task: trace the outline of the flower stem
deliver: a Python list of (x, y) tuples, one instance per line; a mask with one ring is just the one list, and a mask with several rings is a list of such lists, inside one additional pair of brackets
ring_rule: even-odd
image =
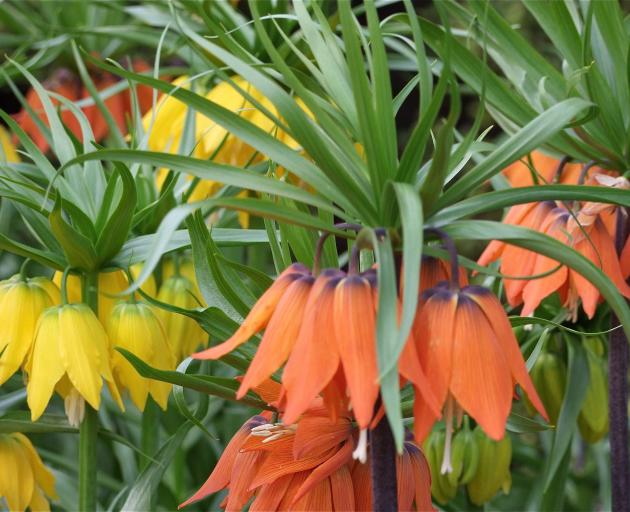
[[(628, 380), (627, 382), (629, 356), (628, 343), (623, 329), (617, 328), (611, 332), (609, 342), (608, 355), (609, 373), (608, 377), (609, 391), (610, 453), (611, 461), (611, 479), (612, 509), (618, 512), (630, 512), (630, 457), (628, 449)], [(627, 239), (630, 229), (627, 210), (619, 208), (617, 213), (616, 242), (617, 253), (620, 254)], [(620, 325), (619, 319), (613, 313), (611, 321), (613, 328)]]
[(383, 417), (378, 424), (370, 433), (370, 465), (372, 489), (372, 509), (376, 512), (394, 512), (398, 511), (397, 494), (396, 451), (394, 440), (389, 423), (386, 417)]
[[(142, 417), (141, 446), (142, 452), (153, 457), (157, 451), (158, 447), (158, 435), (159, 431), (158, 426), (159, 416), (159, 407), (149, 394)], [(145, 457), (141, 458), (140, 467), (143, 469), (150, 464), (150, 460)]]
[[(88, 404), (85, 405), (85, 415), (80, 427), (79, 452), (79, 497), (78, 510), (86, 512), (96, 511), (97, 503), (97, 470), (96, 459), (97, 437), (99, 428), (97, 411)], [(82, 295), (83, 301), (98, 315), (98, 273), (90, 273), (84, 275)]]

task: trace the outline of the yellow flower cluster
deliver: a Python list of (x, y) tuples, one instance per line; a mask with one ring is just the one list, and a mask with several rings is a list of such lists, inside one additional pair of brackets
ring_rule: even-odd
[[(114, 400), (124, 409), (120, 393), (126, 391), (137, 408), (143, 411), (149, 394), (165, 410), (171, 385), (143, 378), (115, 348), (120, 347), (132, 352), (150, 365), (160, 369), (173, 370), (178, 362), (207, 341), (207, 334), (191, 318), (151, 306), (132, 297), (121, 301), (122, 292), (130, 285), (123, 270), (99, 274), (99, 299), (98, 316), (82, 301), (81, 281), (78, 276), (68, 275), (66, 281), (66, 298), (68, 303), (62, 304), (60, 289), (63, 274), (57, 271), (52, 280), (41, 277), (26, 278), (19, 274), (0, 282), (0, 368), (0, 385), (22, 367), (27, 378), (27, 401), (34, 422), (42, 415), (55, 391), (64, 398), (66, 413), (71, 424), (78, 425), (83, 417), (86, 402), (95, 409), (99, 409), (102, 385), (106, 383)], [(164, 265), (162, 285), (158, 291), (153, 277), (143, 285), (143, 291), (163, 302), (182, 308), (192, 309), (201, 306), (201, 298), (191, 261), (184, 261), (176, 268), (170, 263)], [(131, 269), (131, 275), (138, 275), (140, 268)]]
[[(236, 87), (244, 91), (267, 111), (274, 116), (279, 117), (277, 110), (271, 102), (259, 91), (241, 77), (232, 77), (233, 86), (229, 81), (221, 81), (206, 94), (206, 98), (239, 115), (293, 149), (298, 149), (298, 143), (293, 139), (252, 103), (246, 100)], [(192, 156), (205, 160), (212, 158), (214, 162), (239, 167), (261, 162), (265, 157), (243, 141), (227, 132), (224, 128), (198, 112), (195, 116), (195, 143)], [(177, 153), (181, 150), (180, 145), (188, 108), (185, 104), (171, 96), (163, 96), (157, 104), (155, 110), (147, 112), (143, 119), (144, 130), (149, 133), (148, 150)], [(200, 180), (190, 197), (189, 201), (198, 201), (211, 196), (220, 188), (221, 184), (208, 180)], [(189, 79), (186, 75), (173, 81), (174, 86), (189, 88)], [(244, 229), (249, 226), (249, 214), (239, 211), (239, 222)], [(167, 176), (167, 169), (160, 169), (157, 174), (157, 182), (160, 187)], [(244, 191), (239, 195), (247, 196), (248, 192)]]

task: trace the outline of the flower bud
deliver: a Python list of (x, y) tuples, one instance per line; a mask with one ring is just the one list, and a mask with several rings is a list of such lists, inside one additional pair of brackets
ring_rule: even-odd
[(603, 360), (589, 349), (586, 349), (589, 368), (589, 386), (578, 417), (578, 427), (583, 438), (589, 443), (595, 443), (603, 438), (607, 433), (609, 428), (608, 417), (608, 391), (606, 367)]
[(480, 506), (491, 499), (501, 488), (506, 495), (511, 488), (511, 479), (510, 466), (512, 455), (512, 447), (509, 435), (505, 436), (501, 441), (493, 441), (486, 436), (478, 426), (474, 431), (474, 435), (479, 451), (479, 463), (476, 473), (467, 486), (469, 497), (474, 504)]
[[(567, 373), (566, 367), (563, 360), (556, 354), (549, 352), (543, 352), (539, 356), (531, 371), (531, 377), (542, 401), (549, 416), (549, 421), (553, 424), (557, 423), (565, 392)], [(533, 409), (527, 400), (525, 402), (529, 410), (533, 413)]]
[(0, 282), (0, 334), (0, 385), (9, 379), (25, 361), (33, 343), (38, 318), (45, 309), (59, 303), (60, 299), (59, 290), (51, 281), (42, 277), (24, 279), (19, 274), (5, 281)]
[(454, 437), (452, 442), (451, 463), (453, 470), (446, 475), (450, 484), (454, 486), (466, 484), (470, 482), (476, 473), (479, 461), (479, 448), (475, 439), (474, 433), (469, 430), (465, 429), (459, 431)]
[(457, 492), (457, 484), (453, 484), (449, 481), (448, 474), (442, 474), (441, 470), (445, 446), (446, 436), (444, 431), (433, 431), (425, 442), (424, 447), (425, 456), (429, 464), (431, 475), (431, 491), (432, 495), (437, 502), (444, 505), (454, 498)]
[[(168, 311), (164, 309), (156, 309), (157, 314), (161, 321), (177, 361), (180, 361), (191, 354), (201, 345), (205, 345), (208, 337), (204, 330), (193, 319), (181, 314)], [(162, 302), (184, 309), (193, 309), (199, 306), (194, 293), (194, 287), (190, 280), (183, 276), (174, 276), (165, 280), (160, 288), (157, 299)]]

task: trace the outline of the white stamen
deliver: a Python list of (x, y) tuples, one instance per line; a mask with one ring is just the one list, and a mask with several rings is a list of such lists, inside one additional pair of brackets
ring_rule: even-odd
[(72, 388), (70, 392), (64, 400), (64, 408), (69, 424), (74, 427), (79, 427), (84, 417), (85, 411), (85, 402), (83, 398), (75, 388)]
[(357, 446), (353, 452), (352, 456), (354, 460), (358, 460), (364, 464), (367, 460), (367, 429), (362, 429), (359, 434), (359, 438)]
[(447, 400), (445, 415), (446, 430), (446, 434), (443, 458), (441, 469), (441, 474), (451, 473), (453, 470), (451, 463), (451, 444), (453, 433), (453, 398), (449, 396)]
[(265, 437), (268, 439), (263, 440), (263, 444), (279, 438), (285, 435), (289, 435), (295, 433), (298, 425), (285, 425), (281, 423), (277, 423), (275, 424), (266, 424), (260, 425), (251, 429), (250, 433), (252, 436)]

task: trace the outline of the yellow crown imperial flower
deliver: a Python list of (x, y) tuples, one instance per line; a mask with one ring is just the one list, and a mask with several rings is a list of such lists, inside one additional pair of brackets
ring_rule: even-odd
[(66, 399), (66, 412), (72, 425), (80, 422), (83, 410), (83, 400), (87, 401), (95, 410), (100, 407), (100, 394), (104, 378), (112, 395), (122, 409), (123, 405), (112, 375), (110, 364), (111, 353), (107, 334), (96, 316), (86, 304), (67, 304), (46, 309), (40, 317), (37, 326), (32, 351), (25, 367), (28, 375), (27, 392), (27, 402), (31, 411), (32, 421), (36, 421), (45, 410), (55, 388)]
[(58, 288), (49, 280), (42, 277), (26, 279), (17, 275), (5, 281), (0, 282), (0, 342), (0, 385), (8, 380), (19, 368), (24, 362), (32, 346), (38, 318), (45, 309), (61, 302)]
[[(174, 370), (176, 362), (161, 322), (150, 306), (142, 303), (119, 303), (112, 311), (107, 327), (107, 331), (113, 347), (121, 347), (131, 352), (147, 363), (156, 368), (164, 370)], [(121, 389), (127, 389), (134, 404), (143, 412), (148, 394), (165, 410), (171, 388), (169, 384), (141, 377), (130, 363), (119, 352), (114, 352), (112, 359), (112, 370), (117, 383)]]
[(34, 511), (49, 511), (50, 507), (46, 497), (57, 499), (54, 476), (45, 466), (29, 439), (21, 433), (11, 433), (9, 434), (0, 434), (0, 499), (4, 498), (10, 511), (23, 511), (28, 507)]
[[(99, 273), (98, 280), (98, 318), (104, 326), (113, 308), (121, 298), (119, 295), (128, 288), (129, 284), (128, 280), (125, 274), (121, 269), (116, 271)], [(82, 294), (81, 277), (74, 275), (68, 275), (66, 282), (66, 289), (69, 303), (80, 303), (82, 300)], [(53, 282), (61, 288), (62, 272), (56, 272), (53, 277)]]
[[(162, 309), (158, 309), (157, 311), (171, 345), (178, 362), (192, 353), (202, 344), (206, 344), (208, 336), (205, 332), (192, 318)], [(175, 275), (165, 280), (159, 290), (157, 300), (184, 309), (193, 309), (199, 306), (195, 293), (193, 284), (187, 277)]]

